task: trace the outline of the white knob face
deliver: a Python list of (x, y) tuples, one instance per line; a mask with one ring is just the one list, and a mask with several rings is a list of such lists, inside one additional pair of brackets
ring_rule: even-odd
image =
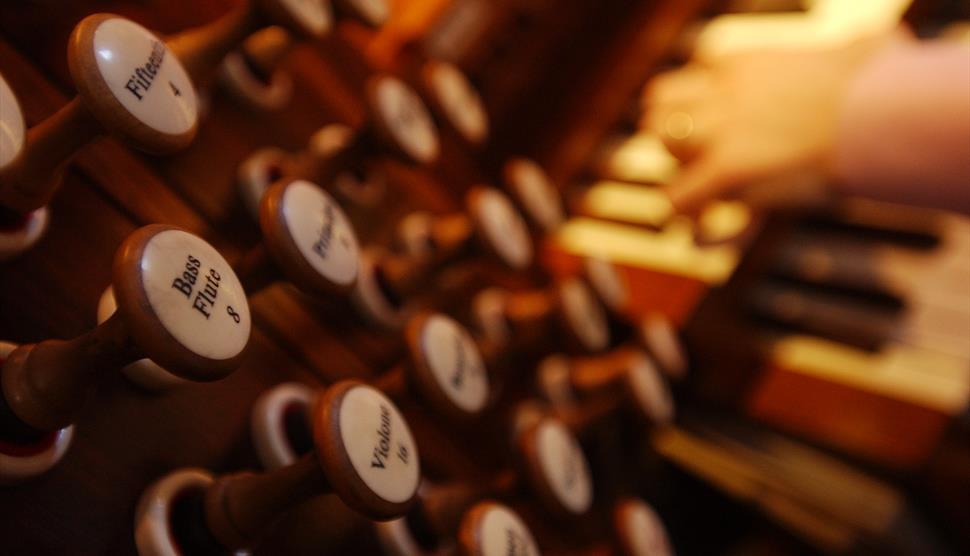
[(153, 236), (145, 246), (141, 262), (142, 285), (152, 309), (163, 326), (184, 347), (200, 356), (215, 360), (229, 359), (239, 354), (246, 347), (250, 334), (250, 313), (244, 290), (230, 266), (214, 248), (196, 236), (180, 230), (165, 230)]
[(489, 389), (489, 380), (480, 352), (467, 331), (452, 319), (441, 315), (433, 315), (427, 319), (421, 332), (421, 346), (428, 367), (434, 376), (439, 386), (456, 406), (463, 410), (471, 413), (479, 411), (484, 407), (488, 399)]
[(668, 556), (672, 554), (663, 524), (653, 509), (644, 503), (639, 501), (631, 504), (627, 507), (625, 515), (626, 520), (625, 529), (628, 533), (628, 543), (634, 555), (639, 556)]
[(562, 225), (565, 220), (565, 213), (560, 194), (551, 182), (543, 169), (532, 160), (520, 158), (510, 162), (508, 172), (509, 185), (533, 220), (546, 232), (550, 232)]
[(481, 544), (480, 549), (476, 553), (485, 556), (539, 556), (540, 552), (531, 533), (525, 524), (517, 514), (505, 506), (495, 504), (489, 508), (481, 518), (478, 539)]
[(678, 378), (683, 376), (687, 370), (687, 360), (683, 346), (673, 325), (667, 317), (658, 313), (650, 313), (641, 324), (641, 336), (646, 346), (657, 359), (665, 371)]
[(603, 309), (597, 302), (588, 288), (584, 283), (576, 279), (571, 279), (563, 284), (560, 289), (564, 316), (570, 328), (586, 349), (590, 351), (598, 351), (606, 348), (609, 342), (609, 330), (607, 320)]
[(378, 390), (362, 385), (353, 387), (344, 394), (338, 416), (341, 439), (350, 461), (361, 480), (380, 498), (393, 503), (401, 503), (410, 499), (416, 491), (419, 483), (419, 457), (414, 440), (407, 424), (394, 404)]
[(422, 163), (430, 163), (438, 156), (439, 148), (437, 131), (425, 105), (414, 91), (404, 83), (396, 78), (382, 77), (376, 86), (376, 117), (380, 119), (402, 151), (415, 160)]
[(25, 123), (17, 98), (1, 74), (0, 76), (0, 169), (4, 168), (18, 156), (24, 146), (25, 138)]
[(370, 25), (379, 26), (383, 24), (390, 16), (390, 9), (389, 0), (346, 0), (346, 3), (353, 7), (359, 14), (365, 18)]
[(674, 409), (672, 399), (668, 389), (652, 361), (645, 355), (641, 354), (635, 360), (628, 373), (629, 383), (635, 400), (645, 415), (649, 416), (654, 423), (661, 424), (669, 423), (673, 418)]
[(467, 78), (458, 68), (451, 64), (443, 62), (435, 62), (430, 66), (429, 81), (431, 92), (436, 98), (452, 125), (471, 143), (480, 143), (486, 138), (488, 131), (488, 121), (481, 98)]
[(179, 61), (162, 40), (140, 25), (122, 18), (112, 18), (101, 22), (94, 33), (93, 48), (99, 71), (109, 90), (127, 111), (139, 121), (159, 133), (171, 135), (181, 135), (191, 130), (197, 123), (198, 104), (193, 84)]
[(281, 7), (299, 24), (312, 35), (320, 36), (328, 32), (332, 25), (332, 16), (329, 3), (322, 0), (278, 0)]
[(526, 226), (521, 217), (507, 197), (503, 194), (493, 189), (487, 189), (479, 197), (479, 201), (475, 208), (478, 213), (476, 220), (482, 227), (482, 231), (484, 238), (504, 263), (513, 268), (518, 269), (525, 268), (532, 262), (533, 252), (531, 240)]
[(290, 183), (283, 195), (282, 210), (287, 229), (305, 260), (324, 278), (339, 285), (351, 285), (356, 278), (359, 264), (359, 247), (353, 228), (343, 211), (332, 197), (314, 184), (303, 180)]
[(581, 514), (588, 510), (592, 502), (592, 484), (587, 461), (576, 439), (563, 424), (557, 421), (548, 420), (540, 424), (536, 434), (539, 462), (543, 473), (554, 494), (564, 507), (575, 514)]
[(590, 258), (585, 260), (585, 271), (591, 285), (596, 291), (599, 296), (612, 310), (617, 311), (623, 310), (628, 303), (629, 291), (626, 283), (616, 266), (604, 259), (596, 258)]

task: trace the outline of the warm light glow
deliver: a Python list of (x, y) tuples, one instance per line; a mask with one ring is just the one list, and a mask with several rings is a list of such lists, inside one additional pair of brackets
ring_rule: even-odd
[(894, 398), (905, 400), (950, 414), (955, 414), (965, 410), (970, 399), (970, 371), (964, 359), (914, 347), (894, 344), (877, 353), (871, 353), (815, 337), (794, 335), (773, 343), (771, 351), (772, 359), (783, 368), (833, 381)]
[(646, 225), (659, 228), (667, 222), (673, 213), (673, 209), (668, 197), (659, 188), (613, 181), (605, 180), (594, 184), (583, 197), (582, 204), (583, 212), (588, 215)]
[(662, 230), (655, 232), (636, 227), (587, 218), (575, 218), (562, 225), (554, 237), (554, 241), (564, 250), (584, 257), (599, 256), (621, 264), (639, 266), (671, 274), (689, 277), (711, 284), (717, 284), (726, 281), (736, 267), (739, 259), (738, 250), (730, 245), (700, 247), (695, 244), (689, 223), (676, 219)]
[(597, 164), (599, 173), (605, 177), (627, 181), (646, 183), (663, 183), (668, 181), (676, 174), (680, 163), (672, 156), (658, 137), (650, 132), (640, 132), (631, 136), (615, 138), (607, 141), (601, 151), (600, 158)]

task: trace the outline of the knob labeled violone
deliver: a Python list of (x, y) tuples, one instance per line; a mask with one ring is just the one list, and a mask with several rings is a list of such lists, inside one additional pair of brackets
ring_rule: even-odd
[[(297, 505), (326, 493), (334, 492), (350, 507), (372, 519), (389, 519), (403, 514), (411, 504), (418, 486), (420, 470), (417, 448), (407, 424), (394, 404), (379, 391), (356, 381), (342, 381), (328, 388), (314, 402), (310, 416), (313, 450), (295, 462), (264, 473), (241, 472), (214, 478), (202, 470), (180, 470), (158, 481), (143, 494), (136, 520), (136, 545), (143, 556), (179, 553), (178, 546), (186, 550), (237, 550), (252, 547), (282, 515)], [(175, 502), (194, 495), (194, 501), (182, 516), (173, 514)], [(203, 477), (202, 484), (187, 485), (193, 492), (182, 490), (183, 476)], [(195, 519), (191, 527), (179, 526), (186, 519)]]

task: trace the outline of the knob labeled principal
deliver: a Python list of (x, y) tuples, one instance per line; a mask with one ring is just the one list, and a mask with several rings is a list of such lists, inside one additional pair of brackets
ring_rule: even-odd
[(268, 191), (261, 204), (260, 221), (266, 247), (276, 264), (288, 279), (306, 292), (317, 295), (325, 293), (347, 293), (353, 288), (358, 276), (359, 248), (355, 232), (342, 209), (332, 197), (315, 184), (304, 180), (281, 180)]

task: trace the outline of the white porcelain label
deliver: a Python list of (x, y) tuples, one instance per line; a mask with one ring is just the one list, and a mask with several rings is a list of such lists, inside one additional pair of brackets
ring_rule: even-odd
[(609, 341), (609, 332), (607, 320), (603, 310), (584, 283), (576, 279), (572, 279), (562, 285), (561, 290), (563, 309), (567, 321), (571, 329), (586, 349), (593, 351), (605, 349)]
[(114, 18), (106, 20), (99, 25), (94, 34), (93, 46), (99, 70), (109, 89), (126, 110), (141, 122), (160, 133), (175, 135), (186, 133), (197, 123), (198, 105), (194, 87), (188, 75), (176, 57), (168, 48), (162, 40), (140, 25), (126, 19)]
[(615, 265), (606, 260), (597, 258), (590, 258), (585, 261), (586, 274), (591, 284), (607, 305), (616, 310), (621, 310), (626, 306), (629, 293), (627, 286)]
[(588, 510), (592, 502), (592, 484), (587, 462), (577, 441), (562, 423), (552, 420), (545, 420), (539, 427), (536, 434), (539, 461), (541, 469), (553, 492), (566, 509), (579, 515)]
[(145, 247), (141, 262), (142, 285), (152, 308), (160, 322), (173, 337), (186, 348), (199, 355), (214, 360), (228, 359), (240, 353), (247, 344), (250, 334), (250, 314), (245, 292), (230, 266), (214, 248), (200, 238), (180, 230), (165, 230), (153, 236)]
[(409, 156), (421, 163), (429, 163), (437, 157), (439, 149), (437, 131), (425, 105), (411, 88), (396, 78), (382, 77), (376, 88), (376, 115), (385, 125), (400, 148)]
[(481, 543), (480, 550), (474, 553), (484, 556), (539, 556), (540, 552), (528, 528), (516, 513), (504, 506), (496, 504), (488, 509), (481, 518), (479, 533), (477, 537)]
[(451, 124), (468, 140), (474, 144), (484, 140), (488, 131), (488, 120), (480, 96), (466, 77), (458, 68), (451, 64), (443, 62), (434, 62), (430, 71), (429, 85)]
[(659, 361), (663, 368), (672, 375), (676, 377), (682, 376), (686, 372), (687, 362), (683, 347), (675, 328), (667, 317), (658, 313), (652, 313), (645, 318), (641, 326), (641, 335), (646, 346)]
[(629, 532), (629, 544), (634, 556), (669, 556), (671, 552), (663, 525), (656, 513), (644, 503), (636, 502), (626, 513), (626, 523), (625, 530)]
[(359, 263), (359, 252), (358, 243), (352, 226), (343, 211), (332, 197), (317, 186), (307, 181), (295, 181), (290, 184), (283, 195), (282, 206), (283, 216), (290, 234), (305, 260), (323, 277), (339, 285), (348, 285), (354, 282), (357, 275)]
[(521, 269), (529, 265), (532, 261), (533, 253), (531, 240), (524, 222), (507, 197), (503, 194), (493, 189), (489, 189), (479, 196), (479, 202), (475, 209), (478, 213), (477, 221), (482, 227), (484, 238), (507, 265), (516, 269)]
[(489, 391), (489, 379), (479, 350), (465, 329), (452, 319), (441, 315), (433, 315), (427, 319), (421, 333), (421, 346), (427, 365), (440, 387), (454, 404), (464, 411), (473, 412), (481, 410), (487, 402)]
[(527, 159), (516, 159), (510, 163), (510, 169), (508, 173), (510, 184), (520, 201), (531, 216), (545, 232), (551, 232), (560, 226), (565, 220), (565, 213), (559, 193), (549, 180), (545, 172), (537, 163)]
[(407, 424), (394, 404), (380, 392), (368, 386), (356, 386), (347, 391), (344, 395), (339, 412), (339, 425), (342, 441), (352, 465), (360, 478), (379, 497), (390, 502), (399, 503), (407, 501), (416, 491), (420, 477), (418, 455), (415, 443)]
[(332, 25), (332, 16), (329, 2), (322, 0), (278, 0), (279, 4), (287, 11), (294, 20), (305, 28), (310, 34), (319, 36), (329, 31)]
[(4, 167), (17, 157), (23, 147), (25, 139), (25, 125), (22, 113), (16, 97), (1, 74), (0, 76), (0, 168)]
[(665, 383), (651, 360), (645, 354), (636, 358), (629, 371), (630, 384), (635, 400), (640, 406), (643, 412), (651, 418), (655, 423), (662, 424), (669, 423), (673, 417), (673, 403)]

